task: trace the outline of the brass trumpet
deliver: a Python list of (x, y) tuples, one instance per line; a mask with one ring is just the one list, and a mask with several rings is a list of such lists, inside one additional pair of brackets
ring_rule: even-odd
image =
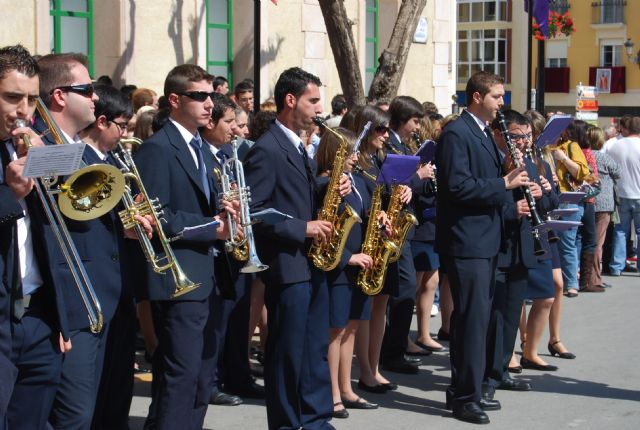
[[(170, 241), (166, 236), (162, 227), (162, 217), (163, 213), (160, 207), (158, 199), (151, 199), (148, 194), (140, 178), (137, 168), (129, 151), (124, 148), (123, 144), (131, 144), (139, 146), (142, 142), (136, 138), (126, 138), (120, 140), (117, 148), (111, 153), (120, 166), (122, 174), (127, 181), (122, 199), (125, 209), (118, 213), (125, 229), (134, 228), (146, 259), (151, 265), (155, 273), (163, 274), (170, 269), (174, 279), (175, 288), (172, 298), (178, 297), (191, 291), (200, 286), (188, 278), (180, 266), (170, 245)], [(136, 215), (144, 216), (150, 214), (156, 225), (157, 235), (163, 250), (163, 255), (158, 255), (155, 251), (153, 245), (143, 229), (135, 219)], [(143, 199), (137, 203), (133, 196), (130, 183), (134, 183)]]

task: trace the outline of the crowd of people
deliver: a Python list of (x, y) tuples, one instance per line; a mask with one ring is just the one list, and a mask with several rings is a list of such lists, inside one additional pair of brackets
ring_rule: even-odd
[[(350, 409), (379, 409), (364, 393), (382, 394), (399, 389), (393, 373), (417, 374), (432, 354), (449, 354), (452, 374), (443, 403), (459, 421), (489, 423), (487, 412), (502, 408), (495, 390), (527, 391), (536, 387), (511, 375), (525, 371), (557, 371), (538, 354), (543, 333), (549, 329), (549, 354), (565, 359), (575, 359), (560, 337), (563, 299), (607, 291), (602, 276), (635, 270), (635, 236), (640, 233), (640, 117), (624, 116), (609, 130), (574, 119), (556, 142), (541, 148), (535, 145), (548, 120), (535, 110), (522, 113), (505, 107), (503, 78), (484, 71), (471, 76), (466, 86), (467, 106), (460, 114), (440, 116), (435, 105), (405, 95), (363, 106), (350, 106), (341, 94), (331, 99), (331, 114), (323, 113), (319, 78), (297, 67), (283, 71), (271, 97), (255, 109), (252, 80), (241, 81), (231, 91), (227, 78), (213, 76), (196, 65), (178, 65), (166, 75), (162, 97), (155, 90), (127, 85), (117, 89), (106, 75), (92, 82), (84, 55), (65, 53), (34, 57), (20, 45), (0, 48), (0, 232), (0, 429), (127, 429), (136, 367), (136, 338), (141, 336), (152, 373), (152, 399), (145, 425), (147, 429), (202, 428), (208, 404), (237, 406), (246, 398), (265, 398), (269, 428), (332, 429), (331, 419), (347, 419)], [(83, 290), (56, 238), (55, 220), (49, 217), (51, 180), (25, 177), (23, 172), (30, 147), (84, 142), (83, 165), (129, 168), (123, 161), (131, 153), (149, 202), (155, 201), (157, 215), (130, 209), (134, 227), (121, 221), (122, 203), (81, 221), (65, 213), (60, 225), (92, 286)], [(416, 162), (401, 183), (388, 182), (380, 173), (395, 159)], [(58, 190), (72, 197), (76, 211), (89, 213), (97, 204), (66, 182)], [(242, 221), (243, 203), (252, 213), (275, 210), (284, 216), (250, 226)], [(310, 247), (338, 251), (334, 263), (322, 267), (308, 256)], [(554, 231), (543, 227), (559, 208), (562, 220), (580, 221), (570, 229)], [(155, 270), (149, 263), (163, 249), (172, 269)], [(436, 154), (419, 162), (412, 156), (434, 141)], [(343, 231), (331, 209), (359, 221)], [(443, 322), (436, 336), (431, 333), (430, 320), (439, 313)], [(139, 185), (132, 184), (132, 202), (143, 203)], [(92, 293), (98, 320), (87, 319)], [(250, 199), (242, 200), (242, 178), (250, 190)], [(584, 192), (578, 200), (566, 201), (567, 192)], [(327, 196), (339, 196), (339, 205), (330, 209)], [(115, 190), (113, 178), (97, 195)], [(351, 383), (354, 358), (357, 365), (357, 384)], [(410, 333), (415, 310), (417, 334)], [(520, 359), (514, 353), (519, 331)], [(249, 345), (257, 329), (260, 340)]]

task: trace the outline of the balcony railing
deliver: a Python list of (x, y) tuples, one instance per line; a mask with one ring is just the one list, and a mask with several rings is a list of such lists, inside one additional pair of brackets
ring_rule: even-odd
[(560, 14), (563, 14), (569, 11), (570, 7), (569, 0), (551, 0), (549, 4), (550, 8), (550, 10), (556, 12)]
[(611, 24), (624, 23), (625, 21), (624, 11), (627, 1), (625, 0), (602, 0), (600, 1), (594, 1), (591, 3), (592, 11), (592, 24)]

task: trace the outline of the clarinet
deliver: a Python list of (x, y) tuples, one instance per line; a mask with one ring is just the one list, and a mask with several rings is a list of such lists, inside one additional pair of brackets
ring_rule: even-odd
[[(528, 205), (530, 212), (530, 216), (529, 216), (532, 226), (532, 231), (534, 242), (534, 254), (537, 256), (544, 254), (545, 251), (542, 245), (539, 229), (544, 223), (537, 211), (535, 201), (528, 186), (521, 186), (520, 189), (524, 196)], [(503, 138), (506, 144), (515, 167), (517, 168), (522, 167), (517, 157), (516, 148), (509, 135), (503, 113), (499, 111), (497, 113), (497, 117)]]

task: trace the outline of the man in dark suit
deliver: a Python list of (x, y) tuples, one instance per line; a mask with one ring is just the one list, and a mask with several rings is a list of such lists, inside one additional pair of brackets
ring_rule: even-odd
[[(202, 225), (217, 220), (220, 224), (215, 231), (172, 242), (173, 251), (184, 272), (198, 287), (176, 297), (177, 286), (175, 280), (167, 274), (163, 276), (149, 271), (148, 292), (159, 344), (154, 356), (154, 406), (148, 418), (148, 426), (155, 422), (156, 429), (201, 428), (211, 395), (213, 337), (210, 332), (213, 322), (211, 297), (216, 286), (214, 271), (215, 240), (228, 238), (225, 212), (217, 212), (212, 173), (207, 167), (212, 163), (212, 154), (204, 145), (197, 130), (210, 121), (213, 104), (211, 98), (213, 77), (200, 67), (193, 65), (180, 65), (171, 70), (165, 80), (164, 94), (170, 104), (170, 117), (166, 124), (141, 146), (135, 158), (142, 180), (150, 196), (158, 198), (164, 212), (163, 230), (168, 237), (179, 236), (186, 227)], [(235, 215), (232, 205), (228, 202), (223, 202), (225, 209)]]
[[(1, 305), (0, 312), (0, 375), (2, 382), (0, 392), (0, 429), (9, 428), (45, 429), (60, 378), (62, 366), (62, 353), (70, 349), (67, 318), (60, 286), (55, 284), (51, 274), (49, 257), (44, 246), (43, 215), (34, 187), (34, 179), (22, 177), (27, 147), (21, 136), (28, 134), (33, 145), (43, 145), (35, 132), (27, 127), (16, 128), (15, 119), (29, 121), (34, 112), (39, 90), (39, 69), (35, 59), (20, 45), (0, 49), (0, 232)], [(10, 353), (10, 362), (6, 361)]]
[[(504, 245), (498, 255), (495, 292), (493, 301), (487, 341), (487, 367), (485, 371), (483, 393), (484, 399), (492, 399), (495, 389), (518, 391), (531, 391), (531, 386), (528, 382), (510, 378), (508, 371), (508, 365), (512, 355), (520, 319), (521, 310), (526, 291), (528, 278), (528, 270), (538, 266), (537, 258), (534, 254), (534, 243), (529, 208), (521, 189), (513, 189), (510, 198), (504, 208)], [(527, 143), (531, 138), (531, 126), (527, 118), (514, 110), (503, 111), (509, 136), (518, 151), (524, 151)], [(542, 214), (552, 209), (552, 202), (547, 192), (543, 194), (542, 189), (538, 184), (532, 181), (530, 188), (531, 195), (535, 199), (538, 213)], [(511, 160), (507, 156), (510, 152), (502, 133), (497, 118), (491, 125), (497, 145), (504, 160)], [(535, 165), (527, 158), (522, 158), (519, 163), (524, 164), (529, 177), (534, 178), (539, 177)]]
[(437, 211), (436, 250), (441, 256), (449, 276), (454, 304), (452, 319), (451, 357), (452, 375), (451, 385), (447, 391), (447, 402), (452, 408), (454, 418), (475, 423), (488, 423), (489, 419), (482, 408), (495, 409), (500, 406), (494, 401), (481, 401), (481, 387), (486, 361), (486, 339), (495, 282), (496, 259), (502, 240), (502, 206), (509, 200), (507, 190), (529, 183), (524, 169), (517, 169), (503, 177), (498, 149), (487, 126), (503, 104), (504, 89), (502, 78), (487, 72), (478, 72), (468, 80), (466, 90), (468, 106), (459, 119), (445, 128), (436, 155), (438, 192)]
[(324, 275), (313, 267), (306, 256), (311, 240), (324, 241), (331, 230), (331, 223), (314, 219), (317, 206), (315, 176), (299, 136), (300, 131), (308, 129), (313, 123), (313, 118), (321, 113), (319, 79), (299, 68), (292, 68), (283, 72), (276, 83), (274, 95), (277, 108), (277, 119), (251, 149), (244, 160), (246, 180), (252, 195), (252, 210), (274, 208), (293, 217), (273, 226), (256, 225), (255, 230), (257, 253), (269, 269), (261, 274), (265, 283), (265, 302), (267, 307), (269, 332), (265, 355), (265, 385), (269, 429), (333, 429), (329, 422), (333, 409), (327, 358), (329, 321), (328, 304), (328, 292)]

